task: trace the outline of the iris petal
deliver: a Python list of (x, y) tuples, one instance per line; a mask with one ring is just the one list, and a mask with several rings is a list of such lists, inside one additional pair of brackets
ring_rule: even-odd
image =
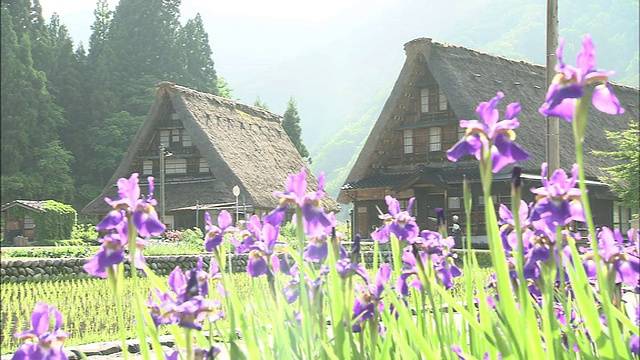
[(623, 114), (625, 110), (621, 107), (620, 102), (614, 93), (610, 83), (602, 84), (595, 87), (592, 98), (592, 103), (595, 108), (604, 113), (614, 115), (618, 115)]

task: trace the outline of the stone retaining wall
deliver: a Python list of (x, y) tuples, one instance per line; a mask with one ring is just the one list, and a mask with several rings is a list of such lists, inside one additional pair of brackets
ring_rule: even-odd
[[(16, 259), (0, 261), (0, 282), (17, 282), (51, 280), (66, 278), (91, 277), (84, 271), (83, 265), (89, 260), (85, 258), (77, 259), (46, 259), (24, 260)], [(158, 275), (169, 275), (177, 265), (184, 270), (196, 267), (199, 255), (180, 255), (178, 256), (149, 256), (145, 257), (147, 264)], [(231, 258), (232, 272), (237, 273), (246, 271), (248, 254), (233, 254)], [(364, 263), (370, 267), (373, 262), (373, 251), (362, 252)], [(391, 252), (380, 252), (381, 258), (380, 262), (391, 262)], [(212, 255), (205, 253), (202, 258), (207, 269)], [(130, 268), (128, 260), (125, 260), (125, 274), (129, 274)]]

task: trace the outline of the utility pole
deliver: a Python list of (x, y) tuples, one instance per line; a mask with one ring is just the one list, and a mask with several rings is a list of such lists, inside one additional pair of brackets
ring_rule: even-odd
[(165, 149), (162, 143), (159, 147), (160, 165), (160, 170), (161, 192), (161, 220), (164, 225), (165, 219), (165, 163), (164, 159), (165, 155)]
[[(558, 5), (557, 0), (547, 0), (546, 45), (546, 84), (548, 89), (555, 75), (554, 67), (557, 62), (555, 53), (558, 46)], [(546, 159), (548, 164), (549, 174), (552, 174), (555, 170), (560, 168), (560, 134), (559, 119), (556, 117), (546, 117)]]

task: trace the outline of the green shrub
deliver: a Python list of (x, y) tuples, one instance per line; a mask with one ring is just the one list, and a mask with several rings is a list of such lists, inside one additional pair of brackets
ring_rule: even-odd
[(54, 243), (55, 246), (83, 246), (87, 244), (88, 243), (81, 239), (70, 239), (66, 240), (55, 240)]
[(25, 248), (6, 250), (2, 250), (2, 257), (5, 258), (85, 258), (93, 256), (97, 251), (98, 247), (80, 246), (68, 246), (64, 247), (54, 247), (42, 249), (43, 248)]
[(76, 240), (80, 240), (84, 243), (91, 243), (98, 239), (99, 235), (94, 225), (90, 224), (78, 224), (73, 227), (71, 234), (71, 239)]

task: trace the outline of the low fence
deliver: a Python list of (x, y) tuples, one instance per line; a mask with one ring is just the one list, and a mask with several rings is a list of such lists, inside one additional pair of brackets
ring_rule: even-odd
[[(68, 259), (43, 259), (23, 260), (19, 259), (5, 260), (0, 261), (0, 282), (18, 282), (52, 280), (68, 278), (92, 277), (84, 271), (83, 266), (89, 259), (85, 258), (70, 258)], [(148, 265), (157, 275), (168, 275), (178, 266), (185, 270), (197, 267), (198, 258), (202, 257), (205, 268), (208, 268), (211, 258), (210, 254), (199, 255), (159, 256), (150, 256), (144, 257)], [(229, 257), (232, 273), (246, 272), (248, 254), (234, 254)], [(371, 267), (373, 263), (373, 251), (362, 252), (363, 260), (366, 266)], [(391, 262), (391, 253), (387, 251), (380, 251), (380, 262)], [(130, 264), (126, 259), (124, 266), (126, 275), (130, 274)]]

